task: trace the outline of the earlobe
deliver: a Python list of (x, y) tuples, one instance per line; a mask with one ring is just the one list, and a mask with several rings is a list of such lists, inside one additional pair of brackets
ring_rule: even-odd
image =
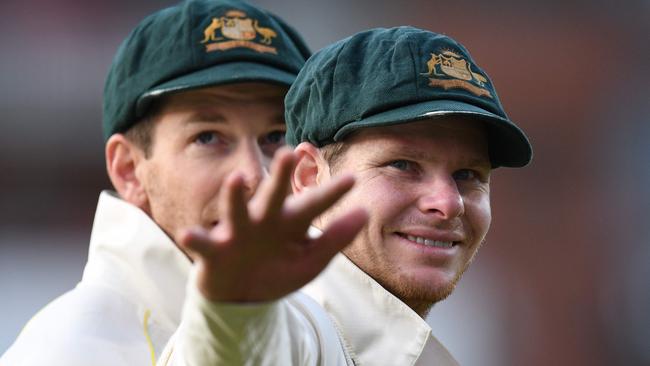
[(294, 151), (298, 157), (298, 161), (294, 170), (292, 178), (292, 188), (295, 195), (310, 188), (319, 185), (322, 181), (324, 172), (326, 174), (325, 163), (318, 148), (307, 142), (303, 142), (296, 147)]
[(148, 199), (142, 182), (136, 173), (137, 167), (144, 159), (144, 154), (142, 150), (136, 146), (122, 134), (115, 134), (107, 140), (105, 152), (107, 169), (111, 182), (122, 199), (146, 211), (148, 203)]

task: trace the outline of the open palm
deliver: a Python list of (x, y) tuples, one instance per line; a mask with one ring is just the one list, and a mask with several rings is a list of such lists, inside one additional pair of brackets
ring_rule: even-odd
[(352, 240), (367, 221), (367, 213), (360, 208), (346, 212), (324, 229), (322, 235), (316, 238), (308, 237), (307, 231), (313, 219), (331, 206), (354, 186), (353, 176), (342, 176), (325, 184), (295, 196), (289, 196), (289, 180), (297, 158), (292, 152), (284, 150), (277, 153), (272, 165), (271, 175), (264, 180), (251, 200), (246, 202), (243, 176), (236, 171), (226, 179), (219, 194), (220, 222), (210, 231), (200, 228), (188, 230), (181, 236), (180, 245), (189, 252), (198, 267), (198, 288), (209, 300), (227, 302), (254, 302), (274, 300), (284, 296), (300, 288), (320, 273), (335, 254), (343, 248)]

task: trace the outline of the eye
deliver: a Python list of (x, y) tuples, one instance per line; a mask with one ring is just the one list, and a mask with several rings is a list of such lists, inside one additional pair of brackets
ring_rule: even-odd
[(270, 144), (284, 144), (285, 142), (285, 131), (281, 131), (277, 130), (279, 131), (274, 131), (266, 135), (265, 138), (266, 142)]
[(409, 170), (413, 168), (413, 163), (409, 161), (405, 160), (396, 160), (388, 163), (387, 166), (394, 168), (398, 170), (405, 171)]
[(268, 156), (273, 156), (276, 151), (281, 147), (285, 145), (285, 131), (281, 130), (275, 130), (265, 135), (260, 139), (259, 144), (264, 154)]
[(475, 171), (470, 169), (462, 169), (453, 173), (453, 176), (455, 180), (460, 181), (468, 181), (477, 179), (481, 179), (480, 178), (479, 174)]
[(215, 132), (209, 131), (205, 131), (198, 134), (195, 139), (195, 142), (201, 145), (210, 145), (218, 143), (222, 141), (223, 140), (219, 134)]

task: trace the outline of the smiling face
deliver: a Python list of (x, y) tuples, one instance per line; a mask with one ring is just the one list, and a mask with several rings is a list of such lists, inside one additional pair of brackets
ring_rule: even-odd
[(338, 213), (347, 208), (359, 206), (367, 208), (370, 216), (368, 224), (344, 253), (363, 270), (421, 315), (426, 313), (432, 304), (448, 296), (476, 253), (488, 230), (491, 219), (489, 195), (489, 179), (491, 170), (485, 133), (480, 123), (455, 117), (415, 122), (386, 127), (363, 128), (344, 141), (346, 146), (337, 162), (318, 179), (329, 179), (331, 175), (351, 172), (358, 178), (355, 188), (333, 209), (321, 217), (316, 225), (323, 227)]
[(174, 94), (165, 99), (154, 121), (151, 153), (137, 164), (135, 171), (144, 193), (144, 203), (140, 205), (175, 242), (180, 229), (198, 226), (209, 228), (218, 222), (217, 196), (224, 178), (233, 171), (243, 172), (248, 193), (252, 195), (265, 174), (272, 157), (276, 150), (284, 145), (283, 99), (286, 89), (264, 84), (247, 83), (208, 88)]

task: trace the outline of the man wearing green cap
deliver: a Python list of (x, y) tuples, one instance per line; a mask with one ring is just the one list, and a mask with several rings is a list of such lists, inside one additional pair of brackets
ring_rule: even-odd
[[(334, 255), (325, 270), (301, 289), (304, 278), (294, 276), (309, 273), (301, 260), (281, 262), (283, 256), (289, 257), (297, 249), (284, 244), (260, 249), (261, 255), (219, 248), (218, 231), (197, 230), (186, 237), (185, 245), (205, 266), (223, 266), (219, 282), (212, 285), (198, 277), (201, 296), (195, 295), (197, 307), (187, 309), (185, 319), (167, 350), (169, 365), (457, 365), (456, 361), (435, 338), (424, 318), (435, 303), (449, 296), (486, 236), (491, 220), (490, 197), (490, 175), (496, 167), (525, 167), (532, 158), (532, 148), (525, 134), (506, 116), (491, 80), (459, 43), (449, 37), (410, 27), (364, 31), (318, 51), (308, 60), (285, 98), (287, 138), (299, 157), (290, 181), (297, 198), (352, 173), (356, 178), (355, 187), (337, 203), (314, 220), (311, 237), (330, 236), (328, 229), (342, 213), (364, 207), (370, 218), (349, 246)], [(246, 278), (245, 290), (226, 286), (239, 277)], [(269, 268), (268, 272), (254, 279), (246, 268)], [(247, 265), (243, 267), (224, 266), (224, 255)], [(246, 217), (245, 204), (233, 201), (233, 210)], [(246, 227), (232, 229), (244, 237)], [(314, 247), (306, 245), (300, 254), (309, 253)]]
[[(215, 268), (199, 261), (193, 266), (193, 256), (179, 247), (187, 235), (181, 230), (188, 227), (221, 230), (224, 248), (233, 243), (227, 231), (245, 224), (252, 236), (237, 237), (236, 244), (244, 248), (287, 241), (297, 234), (280, 232), (267, 221), (282, 219), (304, 236), (312, 218), (319, 214), (351, 187), (353, 181), (349, 176), (290, 203), (291, 215), (264, 215), (265, 209), (283, 203), (289, 189), (288, 178), (296, 160), (292, 152), (279, 150), (284, 144), (283, 97), (309, 55), (309, 50), (297, 33), (276, 16), (238, 0), (191, 0), (153, 14), (142, 21), (121, 45), (115, 57), (105, 85), (103, 121), (107, 170), (116, 192), (103, 192), (100, 196), (90, 241), (89, 258), (81, 281), (76, 288), (53, 301), (31, 320), (12, 347), (0, 359), (1, 366), (55, 365), (78, 366), (155, 364), (170, 337), (183, 320), (181, 307), (195, 308), (196, 301), (186, 301), (185, 287), (196, 288), (196, 280), (189, 281), (189, 270), (194, 266), (197, 278), (214, 278)], [(336, 243), (328, 257), (353, 238), (365, 221), (364, 213), (354, 209), (320, 239), (311, 241), (318, 247), (327, 248)], [(251, 199), (251, 212), (262, 213), (259, 221), (238, 222), (231, 207), (233, 199)], [(243, 277), (231, 279), (230, 287), (244, 287)], [(275, 159), (269, 179), (263, 180), (274, 155)], [(263, 268), (247, 267), (246, 271), (258, 274)]]

